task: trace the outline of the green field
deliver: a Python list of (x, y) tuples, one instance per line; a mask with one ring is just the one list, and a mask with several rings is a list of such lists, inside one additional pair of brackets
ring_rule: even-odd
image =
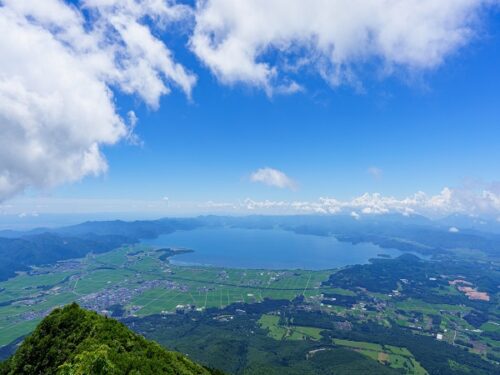
[(481, 325), (480, 329), (486, 332), (500, 332), (500, 324), (498, 323), (492, 322), (488, 322)]
[(317, 340), (321, 339), (321, 329), (313, 327), (295, 326), (293, 326), (294, 331), (306, 337), (308, 337)]
[(342, 346), (359, 349), (364, 349), (381, 352), (383, 349), (381, 345), (372, 343), (346, 340), (338, 339), (334, 339), (334, 343), (337, 345)]
[[(89, 254), (83, 259), (73, 262), (72, 266), (65, 262), (49, 267), (36, 268), (36, 274), (21, 274), (0, 284), (0, 346), (6, 345), (18, 337), (29, 333), (40, 319), (53, 308), (75, 301), (81, 303), (85, 298), (90, 299), (87, 307), (99, 310), (108, 308), (100, 300), (117, 293), (116, 303), (123, 305), (127, 314), (142, 316), (176, 311), (177, 307), (202, 309), (214, 307), (221, 308), (236, 302), (255, 303), (267, 298), (278, 299), (292, 299), (299, 295), (309, 297), (319, 295), (326, 288), (320, 288), (321, 282), (327, 279), (331, 271), (277, 271), (249, 269), (231, 269), (211, 267), (198, 267), (176, 266), (160, 259), (162, 253), (143, 245), (123, 247), (107, 253), (96, 255)], [(288, 335), (290, 339), (319, 338), (319, 333), (304, 326), (301, 330), (290, 331)], [(350, 294), (350, 291), (335, 290), (334, 292)], [(91, 304), (96, 300), (95, 307)]]
[[(282, 271), (229, 269), (210, 267), (198, 267), (170, 266), (171, 273), (158, 275), (162, 279), (171, 281), (183, 286), (186, 290), (176, 291), (160, 290), (148, 292), (133, 299), (131, 306), (144, 306), (136, 311), (136, 315), (147, 315), (164, 311), (173, 311), (179, 305), (191, 305), (202, 309), (211, 307), (222, 308), (236, 302), (252, 303), (261, 301), (266, 298), (277, 299), (292, 299), (299, 295), (311, 296), (320, 294), (319, 284), (328, 277), (328, 272), (310, 271)], [(142, 267), (133, 267), (138, 271), (142, 271)]]
[(470, 311), (470, 308), (462, 305), (435, 304), (427, 303), (419, 300), (409, 299), (402, 302), (398, 302), (395, 306), (399, 309), (409, 311), (415, 311), (420, 312), (426, 314), (438, 314), (442, 311), (451, 312), (465, 312)]
[(307, 339), (318, 340), (321, 338), (321, 334), (320, 334), (322, 330), (314, 327), (294, 326), (284, 326), (280, 325), (280, 317), (276, 315), (263, 314), (258, 322), (261, 328), (268, 330), (268, 336), (274, 339), (279, 340), (305, 340)]
[(271, 315), (264, 314), (259, 320), (259, 325), (260, 323), (261, 328), (269, 330), (267, 335), (277, 340), (283, 339), (286, 334), (287, 330), (279, 325), (279, 321), (280, 317), (279, 316)]
[(392, 368), (405, 370), (403, 371), (408, 374), (423, 375), (427, 374), (427, 372), (413, 356), (411, 352), (408, 349), (389, 345), (382, 345), (374, 343), (339, 339), (334, 339), (333, 341), (335, 345), (342, 346), (356, 351), (372, 359), (386, 364)]

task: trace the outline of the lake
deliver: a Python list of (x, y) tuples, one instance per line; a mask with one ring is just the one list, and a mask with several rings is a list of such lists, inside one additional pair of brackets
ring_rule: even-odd
[(396, 258), (402, 252), (392, 249), (384, 249), (370, 243), (356, 244), (338, 241), (332, 237), (298, 234), (288, 231), (273, 229), (266, 230), (256, 229), (248, 229), (217, 227), (219, 228), (203, 228), (187, 231), (179, 231), (153, 239), (143, 240), (142, 243), (159, 247), (178, 247), (191, 249), (195, 252), (177, 255), (171, 258), (171, 263), (179, 265), (203, 265), (236, 268), (291, 269), (306, 269), (315, 270), (336, 268), (348, 265), (368, 263), (369, 258), (377, 258), (379, 254), (386, 254)]

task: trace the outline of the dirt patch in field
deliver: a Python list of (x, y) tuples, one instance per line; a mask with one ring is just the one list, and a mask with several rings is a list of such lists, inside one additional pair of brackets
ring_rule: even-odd
[(457, 288), (459, 290), (467, 295), (468, 298), (472, 300), (476, 300), (489, 301), (490, 299), (489, 295), (485, 292), (481, 292), (477, 291), (477, 289), (470, 287), (461, 287), (461, 286)]
[(389, 356), (388, 354), (383, 352), (379, 352), (378, 355), (378, 361), (380, 362), (384, 362), (384, 363), (389, 361)]

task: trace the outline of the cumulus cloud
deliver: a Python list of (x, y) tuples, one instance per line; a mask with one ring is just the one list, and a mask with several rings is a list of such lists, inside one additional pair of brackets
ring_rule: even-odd
[(296, 186), (295, 182), (283, 172), (273, 168), (265, 167), (257, 170), (250, 175), (250, 181), (264, 184), (280, 188), (286, 188), (294, 190)]
[(360, 216), (357, 212), (353, 211), (350, 214), (350, 216), (356, 220), (359, 220)]
[(89, 174), (98, 174), (107, 170), (107, 163), (101, 151), (102, 145), (112, 145), (125, 138), (133, 143), (137, 142), (132, 130), (137, 120), (135, 113), (129, 112), (126, 120), (117, 112), (112, 89), (136, 95), (152, 108), (157, 108), (161, 95), (168, 94), (171, 85), (179, 86), (189, 97), (196, 78), (173, 60), (172, 54), (162, 41), (152, 34), (149, 24), (160, 28), (185, 16), (189, 9), (167, 1), (147, 0), (84, 0), (79, 7), (60, 0), (1, 0), (0, 5), (0, 159), (0, 201), (12, 196), (30, 187), (47, 188), (66, 182), (76, 181)]
[(451, 233), (458, 233), (459, 231), (460, 230), (456, 227), (451, 227), (447, 230)]
[(213, 72), (221, 82), (228, 84), (242, 82), (263, 88), (270, 93), (286, 85), (298, 85), (289, 79), (293, 73), (307, 68), (316, 72), (333, 86), (347, 83), (356, 86), (360, 85), (357, 72), (359, 66), (367, 62), (373, 62), (379, 65), (381, 73), (386, 75), (400, 68), (412, 71), (423, 71), (436, 68), (451, 54), (473, 38), (477, 19), (484, 6), (497, 0), (276, 0), (251, 0), (245, 1), (223, 0), (198, 0), (195, 14), (196, 22), (191, 42), (191, 49)]

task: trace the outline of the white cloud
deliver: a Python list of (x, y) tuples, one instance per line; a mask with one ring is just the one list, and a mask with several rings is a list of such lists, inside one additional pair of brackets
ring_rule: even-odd
[(377, 167), (369, 167), (367, 171), (370, 175), (376, 179), (378, 179), (382, 178), (383, 173), (382, 169), (381, 169)]
[[(177, 5), (172, 1), (150, 0), (84, 0), (84, 7), (92, 12), (95, 20), (93, 26), (103, 38), (113, 38), (113, 48), (123, 47), (116, 56), (119, 69), (116, 73), (116, 78), (122, 90), (128, 93), (137, 93), (153, 108), (158, 107), (160, 96), (170, 92), (167, 82), (173, 83), (178, 86), (189, 96), (196, 79), (193, 75), (187, 72), (184, 67), (173, 60), (171, 52), (160, 39), (154, 36), (149, 26), (141, 20), (147, 18), (154, 23), (156, 27), (161, 28), (174, 21), (185, 20), (191, 15), (191, 8), (181, 5)], [(113, 30), (113, 34), (108, 33), (109, 28)]]
[(250, 179), (252, 182), (256, 182), (280, 188), (288, 188), (292, 190), (296, 188), (295, 182), (284, 173), (276, 169), (266, 167), (257, 170), (250, 175)]
[(239, 210), (258, 211), (264, 213), (287, 213), (346, 214), (358, 219), (365, 215), (371, 215), (397, 213), (407, 216), (414, 214), (419, 214), (431, 217), (438, 217), (456, 213), (479, 216), (492, 216), (497, 217), (500, 210), (500, 195), (487, 190), (482, 190), (474, 192), (458, 189), (445, 188), (437, 195), (428, 195), (423, 192), (418, 192), (410, 196), (398, 199), (390, 196), (384, 196), (378, 193), (366, 193), (360, 196), (347, 200), (341, 200), (330, 197), (322, 197), (315, 201), (287, 201), (255, 200), (248, 198), (236, 205)]
[(458, 233), (459, 231), (460, 230), (456, 227), (451, 227), (447, 230), (451, 233)]
[(210, 200), (199, 205), (200, 208), (204, 209), (217, 210), (225, 209), (229, 209), (233, 210), (238, 208), (235, 204), (226, 202), (215, 202)]
[(360, 83), (356, 73), (359, 66), (367, 62), (378, 63), (382, 75), (387, 75), (400, 68), (412, 71), (423, 71), (435, 68), (443, 63), (444, 59), (473, 38), (477, 19), (482, 7), (497, 0), (273, 0), (205, 0), (197, 2), (195, 29), (191, 39), (191, 48), (222, 82), (228, 84), (242, 82), (263, 88), (269, 93), (273, 92), (299, 70), (314, 70), (333, 86), (345, 83), (360, 87)]
[(72, 213), (111, 213), (115, 212), (155, 213), (159, 215), (170, 215), (174, 213), (180, 215), (221, 212), (243, 214), (247, 213), (272, 214), (318, 214), (333, 215), (338, 214), (349, 215), (354, 219), (361, 219), (365, 216), (393, 213), (397, 213), (408, 216), (418, 214), (430, 217), (441, 217), (453, 214), (463, 214), (473, 217), (500, 218), (500, 206), (497, 202), (500, 198), (500, 192), (494, 193), (488, 190), (466, 191), (462, 189), (450, 188), (445, 188), (439, 193), (434, 195), (418, 192), (407, 197), (397, 198), (376, 193), (367, 193), (351, 199), (343, 200), (332, 197), (323, 197), (316, 200), (258, 200), (247, 198), (241, 201), (177, 201), (158, 199), (152, 201), (128, 199), (68, 199), (52, 197), (20, 197), (12, 199), (8, 204), (0, 205), (0, 215), (17, 215), (28, 212), (47, 213), (67, 213), (70, 206)]
[(149, 23), (159, 27), (184, 16), (188, 8), (157, 0), (126, 1), (110, 0), (89, 0), (81, 2), (90, 15), (86, 18), (79, 8), (59, 0), (2, 0), (0, 8), (0, 163), (0, 202), (30, 187), (45, 189), (66, 182), (76, 181), (89, 174), (98, 174), (107, 170), (107, 163), (101, 152), (101, 146), (114, 144), (123, 139), (137, 143), (133, 131), (137, 118), (133, 112), (128, 112), (128, 123), (118, 114), (111, 89), (116, 88), (128, 94), (136, 94), (152, 108), (158, 107), (160, 96), (168, 93), (170, 83), (178, 86), (189, 96), (196, 78), (174, 61), (168, 48), (151, 32)]

